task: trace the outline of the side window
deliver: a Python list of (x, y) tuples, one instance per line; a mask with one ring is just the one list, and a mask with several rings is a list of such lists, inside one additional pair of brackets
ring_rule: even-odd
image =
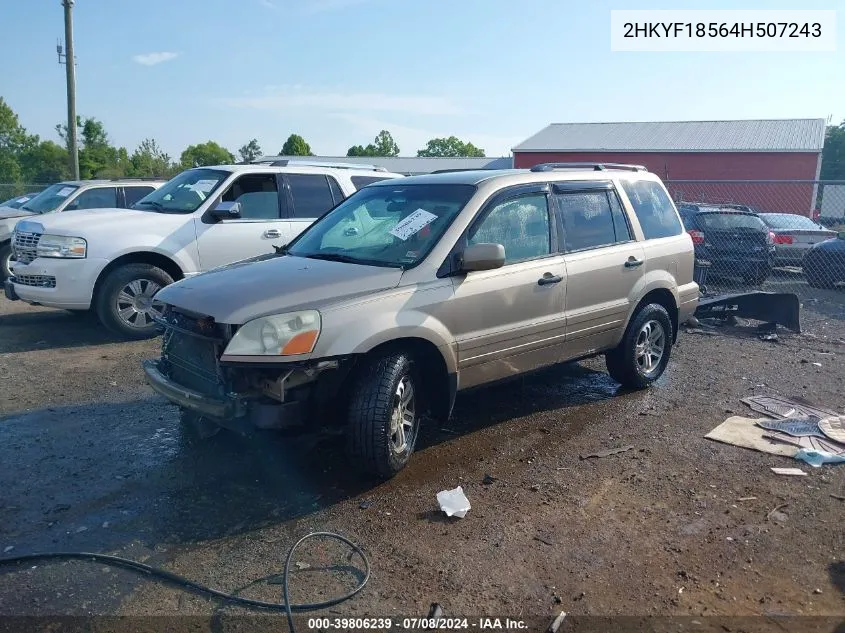
[(547, 199), (544, 194), (532, 194), (504, 201), (493, 207), (480, 223), (471, 229), (468, 239), (468, 244), (486, 243), (499, 243), (505, 247), (506, 265), (550, 254), (550, 226)]
[(388, 178), (373, 176), (352, 176), (351, 180), (356, 189), (359, 190), (367, 185), (387, 179)]
[(684, 231), (671, 200), (665, 191), (658, 183), (651, 181), (628, 181), (622, 180), (622, 187), (630, 200), (644, 233), (645, 239), (654, 239), (679, 235)]
[[(594, 191), (592, 192), (578, 192), (559, 194), (556, 197), (562, 218), (565, 250), (569, 252), (610, 245), (617, 243), (617, 233), (614, 220), (614, 214), (606, 191)], [(630, 239), (625, 234), (626, 228), (619, 227), (624, 240)]]
[(116, 187), (102, 187), (89, 189), (83, 192), (65, 208), (66, 211), (71, 210), (93, 209), (104, 208), (113, 208), (117, 207)]
[(345, 199), (345, 197), (336, 179), (331, 176), (327, 177), (332, 195), (334, 199), (334, 204), (338, 204)]
[(293, 203), (292, 216), (296, 218), (317, 218), (321, 216), (334, 206), (332, 195), (326, 175), (314, 174), (284, 174), (290, 186)]
[(616, 242), (625, 242), (633, 239), (625, 213), (619, 200), (615, 192), (609, 191), (607, 194), (611, 209), (615, 233)]
[(127, 207), (131, 207), (136, 202), (150, 193), (155, 189), (149, 186), (126, 186), (124, 189), (125, 203)]
[(275, 174), (248, 174), (237, 179), (222, 195), (222, 202), (238, 202), (240, 206), (241, 218), (256, 220), (275, 220), (280, 218), (280, 209), (278, 188)]

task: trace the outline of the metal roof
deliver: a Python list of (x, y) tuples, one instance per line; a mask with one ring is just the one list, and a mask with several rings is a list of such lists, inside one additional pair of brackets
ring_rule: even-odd
[[(453, 158), (407, 157), (357, 157), (335, 156), (315, 156), (306, 158), (309, 160), (336, 163), (348, 163), (381, 166), (389, 172), (410, 175), (425, 174), (444, 169), (510, 169), (514, 166), (512, 157)], [(279, 160), (288, 159), (293, 161), (304, 159), (300, 156), (279, 156), (274, 158)]]
[(513, 148), (513, 152), (595, 152), (634, 151), (651, 152), (663, 151), (680, 152), (820, 152), (824, 143), (825, 119), (771, 119), (757, 120), (584, 123), (553, 123)]

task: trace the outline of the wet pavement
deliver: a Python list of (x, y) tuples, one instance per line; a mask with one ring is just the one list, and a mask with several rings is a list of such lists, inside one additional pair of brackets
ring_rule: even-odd
[[(338, 438), (265, 434), (247, 440), (224, 433), (198, 446), (182, 439), (175, 409), (144, 387), (139, 360), (155, 356), (158, 341), (116, 343), (93, 322), (53, 311), (0, 304), (0, 380), (5, 385), (0, 422), (0, 550), (8, 556), (37, 551), (88, 551), (117, 553), (165, 567), (228, 591), (280, 570), (284, 552), (297, 538), (314, 529), (332, 529), (362, 545), (373, 563), (373, 579), (361, 595), (336, 609), (343, 614), (424, 614), (433, 600), (452, 613), (519, 612), (545, 616), (563, 608), (575, 613), (682, 614), (753, 614), (760, 613), (845, 614), (842, 556), (845, 546), (842, 524), (845, 467), (814, 469), (807, 478), (776, 478), (768, 467), (793, 465), (793, 461), (707, 442), (702, 436), (729, 415), (746, 411), (739, 398), (755, 393), (797, 394), (821, 405), (845, 411), (843, 321), (833, 318), (840, 295), (834, 294), (814, 313), (805, 309), (806, 335), (781, 334), (781, 344), (761, 343), (751, 328), (727, 328), (713, 336), (682, 335), (668, 372), (652, 390), (625, 394), (604, 372), (600, 359), (554, 368), (523, 379), (460, 395), (452, 421), (424, 428), (419, 449), (410, 466), (392, 481), (377, 484), (353, 474)], [(216, 604), (102, 565), (71, 562), (0, 574), (0, 613), (210, 614), (218, 611)], [(436, 507), (435, 492), (461, 484), (474, 505), (465, 520), (447, 520)], [(302, 601), (326, 591), (325, 580), (299, 575), (294, 596)], [(602, 459), (582, 460), (580, 454), (631, 444), (635, 450)], [(256, 596), (279, 600), (278, 585), (249, 587)], [(771, 508), (784, 504), (788, 522), (774, 524), (766, 518)], [(302, 556), (327, 554), (317, 546)]]

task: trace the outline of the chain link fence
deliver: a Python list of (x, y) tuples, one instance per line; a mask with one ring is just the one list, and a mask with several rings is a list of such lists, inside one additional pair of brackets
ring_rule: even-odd
[(697, 279), (708, 295), (735, 293), (756, 290), (796, 293), (802, 302), (834, 304), (840, 313), (845, 314), (845, 230), (845, 181), (760, 181), (670, 180), (665, 183), (678, 208), (686, 228), (695, 243)]
[(0, 183), (0, 204), (7, 202), (13, 202), (18, 198), (31, 194), (37, 193), (47, 188), (50, 184), (11, 183)]

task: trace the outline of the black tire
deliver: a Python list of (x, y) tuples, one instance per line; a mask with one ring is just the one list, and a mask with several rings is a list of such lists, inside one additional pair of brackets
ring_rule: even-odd
[[(350, 458), (363, 472), (384, 479), (392, 478), (407, 465), (413, 452), (419, 431), (422, 408), (419, 397), (423, 391), (412, 361), (409, 355), (400, 352), (377, 357), (364, 364), (354, 377), (350, 391), (348, 415), (347, 452)], [(408, 394), (407, 385), (411, 388), (409, 407), (412, 420), (406, 433), (403, 423), (402, 435), (404, 442), (400, 444), (400, 435), (392, 422), (395, 409), (402, 400), (400, 395), (400, 385), (404, 385), (401, 393)], [(398, 414), (408, 413), (407, 407)]]
[(750, 273), (744, 275), (743, 280), (746, 284), (754, 286), (760, 286), (764, 284), (772, 272), (771, 268), (767, 266), (763, 267), (757, 267)]
[(11, 277), (10, 263), (11, 253), (11, 242), (7, 242), (0, 245), (0, 280), (4, 280)]
[(164, 270), (148, 264), (128, 264), (111, 271), (102, 283), (94, 300), (99, 320), (110, 330), (121, 337), (132, 340), (138, 340), (152, 338), (158, 335), (156, 324), (146, 314), (143, 318), (145, 322), (144, 326), (139, 325), (141, 317), (136, 315), (139, 326), (133, 326), (125, 321), (119, 314), (118, 302), (122, 291), (130, 284), (138, 282), (142, 290), (151, 288), (150, 283), (163, 287), (174, 282), (173, 278)]
[[(658, 304), (649, 304), (640, 308), (631, 320), (619, 345), (605, 354), (607, 369), (612, 378), (626, 387), (634, 389), (642, 389), (648, 387), (660, 377), (668, 364), (671, 353), (673, 337), (672, 322), (665, 308)], [(639, 364), (637, 352), (638, 342), (647, 324), (658, 324), (662, 330), (663, 349), (660, 358), (650, 371)]]
[(192, 411), (180, 407), (180, 436), (182, 443), (186, 446), (193, 446), (205, 443), (219, 435), (222, 427), (210, 420)]

